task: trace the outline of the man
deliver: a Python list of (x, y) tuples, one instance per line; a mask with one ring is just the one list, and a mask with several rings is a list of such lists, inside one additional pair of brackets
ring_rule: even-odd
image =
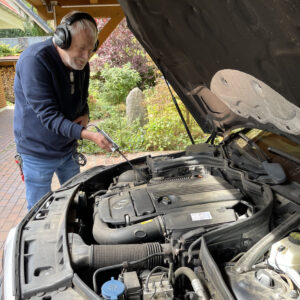
[(55, 171), (61, 184), (80, 172), (79, 166), (72, 158), (77, 146), (77, 139), (87, 139), (93, 141), (100, 147), (109, 151), (111, 145), (101, 134), (87, 130), (88, 116), (88, 106), (87, 102), (89, 79), (89, 65), (88, 61), (98, 46), (96, 21), (88, 14), (80, 12), (72, 12), (64, 17), (61, 23), (57, 28), (53, 38), (30, 46), (21, 55), (16, 66), (16, 71), (14, 87), (15, 97), (14, 131), (17, 151), (22, 157), (26, 191), (26, 197), (29, 209), (45, 194), (51, 190), (51, 180)]

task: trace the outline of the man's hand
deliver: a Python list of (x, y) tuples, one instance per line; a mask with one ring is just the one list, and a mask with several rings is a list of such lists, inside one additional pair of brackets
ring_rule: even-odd
[(89, 118), (88, 114), (87, 114), (80, 116), (73, 121), (73, 122), (81, 125), (85, 128), (86, 128), (89, 120)]
[(90, 140), (97, 144), (99, 147), (109, 152), (111, 152), (111, 150), (112, 144), (101, 134), (97, 132), (93, 132), (86, 129), (83, 129), (81, 132), (81, 138)]

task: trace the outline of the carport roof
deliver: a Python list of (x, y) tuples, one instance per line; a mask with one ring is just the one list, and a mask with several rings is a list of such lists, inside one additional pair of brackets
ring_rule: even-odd
[(90, 14), (95, 18), (108, 18), (110, 19), (99, 33), (99, 40), (101, 45), (120, 22), (124, 18), (124, 14), (117, 0), (62, 0), (58, 1), (42, 0), (26, 0), (31, 4), (37, 9), (39, 15), (45, 20), (54, 20), (54, 24), (59, 24), (63, 16), (69, 12), (74, 10), (79, 11), (84, 11)]

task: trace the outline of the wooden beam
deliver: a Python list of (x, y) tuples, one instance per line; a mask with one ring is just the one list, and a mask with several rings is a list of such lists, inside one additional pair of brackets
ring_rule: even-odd
[[(124, 13), (117, 0), (60, 0), (55, 8), (56, 16), (56, 21), (58, 25), (64, 16), (68, 13), (75, 10), (87, 12), (95, 18), (110, 18), (109, 22), (106, 24), (99, 34), (99, 41), (101, 46), (107, 38), (117, 26), (121, 21), (124, 17)], [(37, 5), (36, 0), (29, 0), (30, 3), (35, 6), (38, 11), (39, 15), (45, 20), (53, 20), (54, 16), (53, 13), (48, 13), (46, 5), (42, 5), (42, 2), (47, 3), (50, 1), (46, 0), (41, 1), (39, 5)]]
[(101, 46), (109, 36), (122, 20), (124, 17), (123, 15), (119, 15), (119, 16), (113, 18), (109, 20), (109, 21), (98, 34), (99, 46)]
[[(77, 0), (60, 0), (55, 8), (57, 16), (57, 21), (63, 17), (67, 13), (75, 10), (88, 12), (95, 17), (101, 18), (105, 18), (109, 17), (111, 18), (123, 12), (117, 0), (83, 0), (85, 1)], [(47, 7), (40, 2), (38, 6), (33, 0), (27, 2), (29, 2), (37, 9), (39, 16), (45, 20), (53, 20), (54, 18), (53, 13), (49, 13), (47, 10)], [(44, 1), (45, 3), (50, 1)]]
[(90, 6), (82, 8), (82, 7), (78, 8), (74, 7), (75, 8), (62, 8), (58, 5), (56, 8), (56, 14), (57, 24), (59, 24), (64, 15), (75, 10), (87, 12), (95, 18), (113, 18), (121, 16), (124, 17), (124, 14), (121, 8), (122, 7), (94, 7)]

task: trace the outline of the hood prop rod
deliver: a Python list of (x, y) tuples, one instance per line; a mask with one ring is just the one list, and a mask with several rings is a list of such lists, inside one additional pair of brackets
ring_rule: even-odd
[(172, 97), (172, 99), (174, 103), (180, 117), (187, 133), (189, 137), (192, 144), (196, 144), (195, 143), (192, 136), (187, 124), (183, 116), (177, 101), (171, 90), (170, 86), (168, 82), (164, 76), (164, 78), (170, 93)]

